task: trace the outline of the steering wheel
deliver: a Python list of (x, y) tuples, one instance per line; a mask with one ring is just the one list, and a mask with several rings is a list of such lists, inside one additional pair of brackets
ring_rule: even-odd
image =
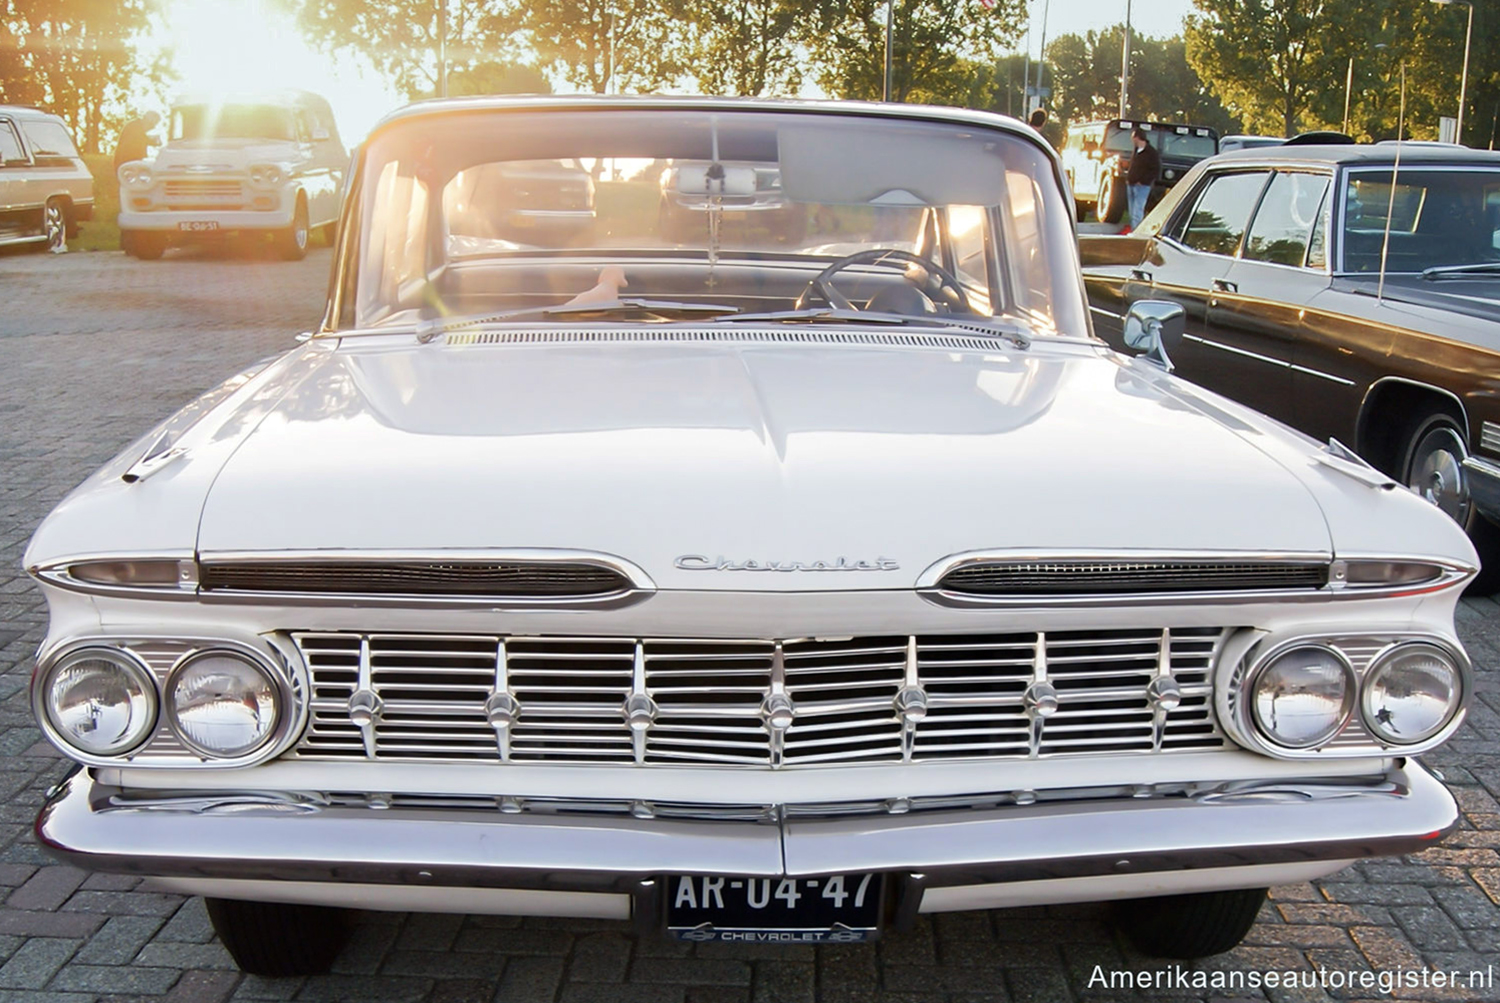
[(793, 305), (797, 310), (805, 309), (815, 292), (832, 307), (843, 310), (857, 310), (853, 303), (833, 286), (831, 279), (845, 269), (858, 264), (876, 265), (887, 264), (915, 265), (924, 277), (919, 284), (920, 291), (936, 303), (942, 304), (950, 312), (973, 313), (972, 309), (959, 279), (952, 272), (932, 261), (910, 252), (897, 249), (869, 249), (852, 254), (833, 262), (812, 279)]

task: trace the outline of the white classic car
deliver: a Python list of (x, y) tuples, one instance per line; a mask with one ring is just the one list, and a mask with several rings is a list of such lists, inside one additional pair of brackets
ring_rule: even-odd
[[(1059, 162), (1035, 135), (1008, 118), (912, 106), (555, 97), (437, 101), (392, 114), (356, 159), (323, 326), (285, 356), (233, 378), (148, 433), (79, 487), (40, 526), (25, 557), (51, 608), (32, 690), (40, 727), (80, 767), (51, 793), (36, 826), (43, 846), (80, 868), (150, 877), (157, 888), (206, 896), (217, 933), (244, 969), (276, 975), (326, 968), (341, 945), (343, 907), (619, 918), (684, 939), (813, 943), (869, 940), (926, 912), (1119, 899), (1126, 933), (1151, 954), (1188, 957), (1228, 950), (1250, 929), (1269, 885), (1323, 877), (1362, 857), (1428, 848), (1457, 823), (1455, 801), (1416, 757), (1458, 729), (1473, 684), (1452, 616), (1475, 554), (1453, 521), (1334, 443), (1323, 446), (1168, 373), (1181, 309), (1147, 301), (1131, 308), (1129, 358), (1092, 337)], [(576, 160), (602, 171), (589, 247), (499, 237), (456, 192), (468, 171), (525, 179), (528, 163)], [(772, 165), (805, 237), (722, 224), (712, 203), (749, 197), (754, 173), (714, 169), (724, 162)], [(659, 163), (702, 161), (711, 191), (696, 244), (658, 233)]]
[(306, 91), (286, 91), (264, 96), (220, 98), (182, 98), (172, 106), (169, 140), (152, 161), (131, 161), (119, 167), (121, 246), (128, 253), (143, 259), (159, 259), (170, 244), (223, 238), (235, 234), (269, 234), (280, 256), (297, 261), (305, 255), (310, 231), (321, 228), (330, 235), (338, 217), (340, 192), (348, 159), (327, 100)]

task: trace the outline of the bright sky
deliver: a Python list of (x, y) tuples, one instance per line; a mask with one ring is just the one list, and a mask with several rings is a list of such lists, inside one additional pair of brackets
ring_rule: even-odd
[[(350, 145), (356, 144), (382, 115), (404, 101), (371, 71), (349, 58), (332, 58), (314, 51), (303, 39), (289, 16), (264, 0), (168, 0), (160, 34), (150, 40), (150, 49), (172, 48), (183, 92), (243, 92), (285, 87), (308, 89), (328, 98), (336, 113), (343, 140)], [(1034, 56), (1040, 51), (1045, 18), (1046, 37), (1103, 28), (1124, 20), (1127, 0), (1028, 0), (1031, 13), (1030, 50)], [(1192, 6), (1191, 0), (1132, 0), (1131, 27), (1144, 34), (1160, 36), (1175, 34)]]

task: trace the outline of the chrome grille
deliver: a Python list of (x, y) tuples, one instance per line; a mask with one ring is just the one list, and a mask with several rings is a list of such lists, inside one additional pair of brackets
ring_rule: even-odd
[(972, 635), (890, 636), (772, 641), (308, 633), (292, 635), (311, 671), (311, 725), (294, 754), (301, 758), (770, 767), (1221, 748), (1226, 742), (1213, 717), (1210, 673), (1226, 628), (1148, 629)]
[(1165, 593), (1322, 588), (1327, 582), (1327, 563), (1187, 561), (1157, 561), (982, 561), (957, 567), (942, 577), (937, 588), (954, 593), (988, 596), (1085, 595), (1129, 592)]
[(201, 206), (217, 208), (235, 208), (241, 206), (245, 200), (241, 182), (233, 179), (168, 179), (163, 182), (163, 193), (165, 201), (173, 208), (188, 208)]
[(206, 591), (419, 596), (454, 596), (496, 598), (545, 598), (596, 597), (629, 591), (632, 582), (620, 571), (587, 562), (374, 562), (236, 561), (204, 564), (200, 571), (201, 587)]
[(1484, 420), (1481, 425), (1480, 449), (1492, 453), (1500, 453), (1500, 424)]

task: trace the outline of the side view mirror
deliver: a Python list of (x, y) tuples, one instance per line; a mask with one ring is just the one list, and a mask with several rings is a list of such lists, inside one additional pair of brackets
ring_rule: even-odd
[(1169, 372), (1174, 368), (1168, 353), (1178, 349), (1185, 333), (1186, 317), (1184, 309), (1179, 304), (1160, 300), (1143, 300), (1132, 304), (1127, 313), (1123, 327), (1123, 338), (1127, 347), (1141, 352), (1144, 358)]

